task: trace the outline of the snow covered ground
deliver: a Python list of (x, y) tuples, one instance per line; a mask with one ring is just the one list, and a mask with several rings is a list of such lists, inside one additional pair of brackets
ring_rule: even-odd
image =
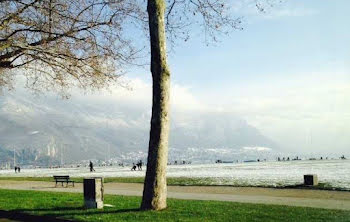
[[(325, 160), (321, 161), (297, 161), (275, 162), (262, 162), (244, 163), (222, 164), (183, 165), (174, 165), (168, 166), (168, 177), (212, 178), (214, 184), (231, 185), (250, 185), (255, 186), (264, 185), (275, 186), (299, 184), (303, 182), (303, 174), (317, 174), (320, 182), (329, 184), (334, 187), (350, 189), (350, 160)], [(43, 177), (57, 175), (69, 175), (72, 177), (88, 177), (92, 176), (113, 177), (140, 177), (145, 175), (145, 166), (143, 171), (131, 171), (129, 166), (123, 167), (116, 166), (112, 167), (96, 167), (96, 172), (90, 173), (88, 167), (76, 168), (37, 169), (22, 169), (20, 173), (15, 174), (13, 170), (0, 170), (0, 176), (5, 177), (11, 176), (32, 177)]]

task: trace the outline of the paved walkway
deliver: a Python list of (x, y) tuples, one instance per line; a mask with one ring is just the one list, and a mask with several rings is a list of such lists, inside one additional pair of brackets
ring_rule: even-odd
[[(207, 200), (226, 201), (246, 203), (253, 203), (270, 204), (296, 206), (332, 209), (350, 210), (350, 192), (313, 190), (289, 189), (255, 188), (250, 187), (244, 188), (236, 187), (214, 186), (168, 186), (168, 198), (199, 200)], [(47, 191), (68, 192), (83, 192), (82, 184), (76, 184), (76, 186), (67, 188), (58, 186), (56, 189), (53, 182), (25, 181), (6, 181), (0, 180), (0, 188), (6, 189), (29, 190)], [(106, 194), (137, 196), (142, 196), (143, 184), (129, 183), (105, 183), (104, 186)]]

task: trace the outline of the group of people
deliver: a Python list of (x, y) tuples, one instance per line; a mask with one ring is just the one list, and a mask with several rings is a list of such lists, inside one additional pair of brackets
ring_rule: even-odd
[(15, 166), (15, 173), (18, 173), (16, 172), (20, 173), (21, 168), (19, 166)]
[[(133, 165), (131, 169), (131, 170), (136, 171), (136, 169), (141, 170), (142, 170), (143, 163), (141, 159), (137, 164), (133, 163)], [(90, 172), (95, 172), (95, 170), (92, 162), (91, 160), (89, 164)], [(17, 168), (16, 171), (17, 173)]]
[(143, 163), (141, 159), (137, 164), (133, 163), (133, 165), (131, 169), (132, 170), (136, 171), (136, 168), (138, 168), (138, 170), (142, 170), (142, 167)]

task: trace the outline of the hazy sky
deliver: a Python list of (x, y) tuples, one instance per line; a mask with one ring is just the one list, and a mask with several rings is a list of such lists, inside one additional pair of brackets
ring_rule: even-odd
[[(262, 133), (286, 148), (306, 152), (323, 151), (345, 152), (350, 150), (350, 33), (349, 25), (350, 17), (348, 12), (350, 1), (346, 0), (319, 0), (297, 1), (288, 0), (267, 9), (266, 13), (258, 13), (251, 1), (232, 1), (232, 9), (239, 16), (243, 16), (243, 31), (234, 31), (230, 36), (221, 38), (221, 42), (214, 45), (206, 46), (203, 36), (195, 34), (190, 41), (184, 43), (180, 42), (172, 51), (169, 56), (172, 77), (173, 87), (182, 89), (185, 94), (174, 94), (178, 106), (202, 109), (213, 109), (233, 112), (244, 119), (250, 124), (258, 128)], [(138, 79), (146, 84), (150, 84), (150, 75), (147, 69), (131, 70), (127, 77)]]

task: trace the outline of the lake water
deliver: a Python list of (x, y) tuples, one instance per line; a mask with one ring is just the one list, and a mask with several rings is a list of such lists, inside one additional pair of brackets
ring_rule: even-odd
[[(333, 187), (350, 189), (350, 160), (325, 160), (321, 161), (297, 161), (275, 162), (262, 162), (244, 163), (222, 164), (183, 165), (174, 165), (168, 166), (168, 177), (175, 177), (212, 178), (214, 184), (227, 185), (275, 186), (301, 184), (303, 181), (303, 174), (317, 174), (320, 182), (329, 184)], [(15, 174), (13, 170), (0, 170), (0, 176), (14, 176), (43, 177), (57, 175), (69, 175), (72, 177), (87, 177), (91, 176), (114, 177), (140, 177), (145, 175), (145, 166), (143, 171), (131, 171), (129, 166), (123, 167), (96, 167), (94, 173), (90, 173), (88, 167), (73, 168), (35, 169), (22, 169), (20, 173)]]

